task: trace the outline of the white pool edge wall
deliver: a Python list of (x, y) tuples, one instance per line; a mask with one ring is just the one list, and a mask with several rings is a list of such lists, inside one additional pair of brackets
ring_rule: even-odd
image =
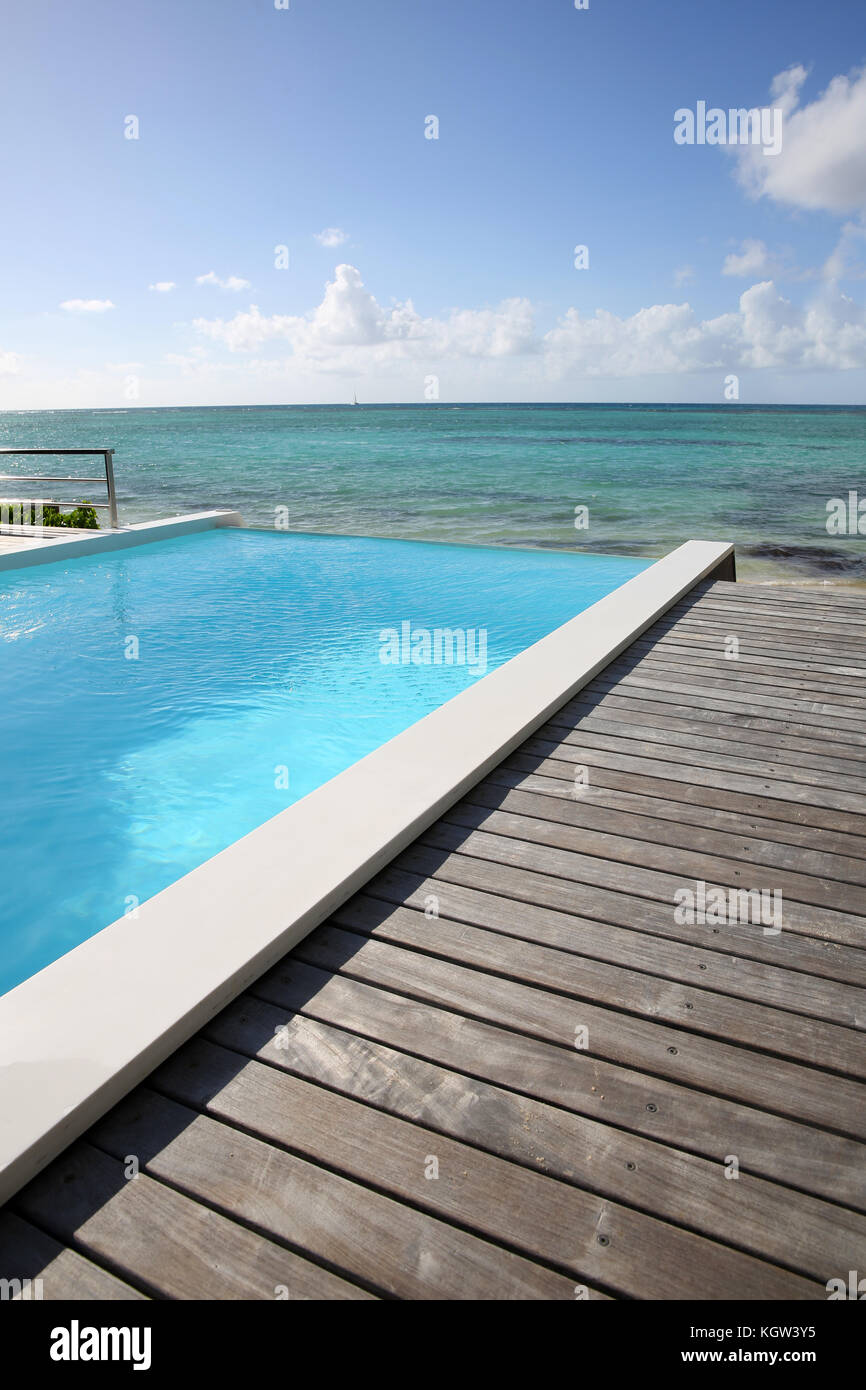
[(135, 914), (110, 925), (0, 998), (0, 1202), (4, 1201), (390, 861), (703, 578), (733, 576), (733, 545), (692, 539), (290, 807), (141, 905)]
[(240, 513), (225, 508), (136, 524), (114, 530), (99, 530), (85, 535), (79, 531), (71, 536), (57, 533), (56, 528), (6, 527), (0, 534), (28, 540), (37, 539), (37, 545), (0, 554), (0, 572), (62, 561), (80, 556), (111, 552), (166, 539), (224, 527), (240, 527), (243, 523)]

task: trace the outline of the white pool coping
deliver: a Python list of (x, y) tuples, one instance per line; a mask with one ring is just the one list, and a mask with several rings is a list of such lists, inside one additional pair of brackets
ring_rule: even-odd
[(733, 559), (733, 545), (692, 539), (601, 600), (138, 908), (136, 915), (115, 922), (0, 998), (0, 1203), (6, 1199), (401, 851), (696, 584)]
[(0, 571), (58, 562), (84, 555), (115, 551), (156, 541), (227, 526), (238, 527), (242, 525), (242, 517), (236, 510), (218, 509), (136, 524), (116, 529), (87, 532), (78, 531), (65, 535), (56, 528), (44, 528), (5, 526), (0, 534), (4, 538), (16, 538), (22, 541), (22, 547), (0, 552)]

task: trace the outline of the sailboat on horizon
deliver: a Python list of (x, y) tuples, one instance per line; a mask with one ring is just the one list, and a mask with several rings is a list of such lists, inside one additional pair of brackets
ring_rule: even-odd
[(357, 398), (357, 394), (353, 391), (353, 400), (352, 404), (356, 407), (359, 403)]

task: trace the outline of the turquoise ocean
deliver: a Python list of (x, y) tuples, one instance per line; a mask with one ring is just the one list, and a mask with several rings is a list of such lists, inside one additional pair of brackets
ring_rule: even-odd
[[(658, 556), (690, 537), (733, 540), (742, 577), (866, 583), (866, 536), (827, 534), (827, 500), (855, 492), (866, 499), (866, 407), (470, 404), (432, 403), (394, 406), (277, 406), (17, 412), (0, 413), (0, 444), (6, 447), (113, 447), (122, 521), (139, 521), (218, 506), (236, 507), (249, 527), (285, 526), (298, 531), (383, 536), (645, 556)], [(56, 471), (22, 459), (2, 471)], [(588, 527), (575, 527), (575, 508), (588, 508)], [(83, 472), (78, 459), (59, 471)]]

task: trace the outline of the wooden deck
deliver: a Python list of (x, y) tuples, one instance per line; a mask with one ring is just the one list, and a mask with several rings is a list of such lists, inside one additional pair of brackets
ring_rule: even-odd
[[(188, 1298), (827, 1299), (826, 1281), (864, 1268), (866, 1231), (866, 602), (850, 593), (714, 582), (691, 594), (407, 850), (17, 1196), (0, 1216), (0, 1274), (43, 1278), (44, 1298)], [(676, 895), (701, 883), (782, 894), (782, 926), (741, 921), (678, 922)], [(738, 660), (723, 655), (729, 637), (739, 639)]]
[(14, 553), (25, 550), (37, 548), (47, 543), (45, 538), (34, 538), (11, 534), (0, 531), (0, 555)]
[(20, 531), (16, 534), (0, 528), (0, 556), (38, 548), (53, 544), (58, 540), (66, 540), (94, 535), (93, 531), (76, 528), (46, 528), (45, 533), (37, 535), (27, 535)]

